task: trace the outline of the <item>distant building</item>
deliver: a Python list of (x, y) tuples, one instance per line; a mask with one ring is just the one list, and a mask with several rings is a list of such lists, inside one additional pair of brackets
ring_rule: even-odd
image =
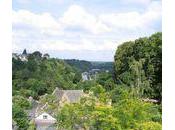
[(18, 57), (18, 54), (16, 53), (12, 53), (12, 58), (16, 59), (17, 61)]
[(45, 113), (43, 113), (37, 117), (35, 119), (36, 130), (56, 130), (55, 126), (53, 125), (56, 123), (56, 119), (52, 117), (52, 116), (47, 113), (43, 112)]
[(20, 60), (23, 61), (28, 61), (27, 56), (28, 58), (28, 55), (26, 49), (24, 49), (23, 53), (20, 55), (19, 56)]
[(23, 61), (28, 61), (27, 57), (23, 55), (19, 55), (20, 60)]
[(94, 75), (100, 72), (100, 69), (92, 69), (88, 72), (92, 75)]
[(106, 73), (109, 73), (109, 70), (105, 70)]
[(82, 77), (83, 81), (89, 80), (88, 79), (88, 72), (84, 72), (83, 74), (82, 72)]
[(91, 77), (89, 73), (88, 72), (84, 72), (81, 74), (82, 76), (83, 81), (91, 80)]
[(28, 57), (29, 53), (28, 55), (26, 49), (23, 49), (25, 50), (21, 53), (23, 54), (12, 53), (12, 58), (16, 59), (16, 60), (20, 59), (22, 61), (28, 61)]

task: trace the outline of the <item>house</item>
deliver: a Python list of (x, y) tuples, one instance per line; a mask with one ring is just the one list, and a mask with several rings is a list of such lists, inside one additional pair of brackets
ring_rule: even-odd
[(43, 113), (37, 117), (36, 117), (34, 121), (36, 126), (36, 130), (56, 130), (55, 126), (53, 125), (56, 123), (56, 119), (52, 117), (52, 116), (45, 112)]
[(19, 55), (20, 60), (23, 61), (28, 61), (27, 56), (25, 55)]
[(89, 73), (88, 72), (84, 72), (81, 74), (82, 76), (83, 81), (91, 80), (91, 77)]
[(80, 101), (80, 99), (84, 94), (83, 90), (61, 90), (58, 88), (56, 88), (53, 93), (54, 96), (55, 94), (57, 102), (61, 105), (65, 103), (76, 103)]
[[(56, 88), (52, 94), (53, 95), (54, 95), (56, 100), (55, 101), (56, 104), (59, 104), (57, 105), (61, 107), (66, 103), (76, 103), (80, 101), (80, 99), (84, 94), (83, 90), (61, 90), (58, 88)], [(26, 111), (28, 114), (30, 120), (35, 118), (41, 114), (43, 112), (47, 110), (47, 111), (50, 115), (51, 114), (53, 113), (52, 109), (51, 111), (49, 111), (47, 109), (48, 105), (47, 101), (45, 104), (44, 104), (36, 100), (35, 100), (31, 97), (29, 97), (29, 101), (32, 106), (32, 108), (31, 109)]]
[(12, 59), (13, 57), (16, 61), (18, 58), (18, 54), (16, 53), (12, 53)]
[(16, 60), (20, 59), (22, 61), (28, 61), (28, 55), (26, 49), (21, 53), (23, 54), (12, 53), (12, 58), (16, 59)]
[[(27, 112), (30, 120), (33, 120), (33, 118), (37, 129), (35, 130), (56, 130), (54, 126), (56, 119), (55, 119), (50, 115), (54, 115), (52, 110), (50, 111), (47, 110), (48, 105), (47, 101), (45, 104), (43, 104), (40, 102), (35, 100), (31, 97), (30, 96), (28, 100), (32, 105), (32, 109), (28, 110)], [(53, 95), (57, 98), (56, 99), (55, 103), (59, 105), (58, 106), (62, 107), (65, 103), (75, 103), (79, 102), (81, 97), (85, 95), (83, 91), (84, 90), (62, 90), (58, 88), (56, 88), (52, 94)], [(45, 112), (46, 110), (47, 112), (47, 113)]]

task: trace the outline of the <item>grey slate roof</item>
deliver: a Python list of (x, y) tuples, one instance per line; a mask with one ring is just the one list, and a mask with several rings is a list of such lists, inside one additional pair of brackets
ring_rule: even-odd
[[(69, 103), (75, 103), (79, 102), (80, 99), (84, 94), (83, 90), (61, 90), (58, 88), (56, 88), (52, 94), (56, 96), (57, 101), (59, 102), (63, 100), (63, 96), (64, 97), (68, 100)], [(37, 115), (41, 114), (42, 110), (45, 110), (43, 109), (46, 105), (47, 108), (47, 104), (42, 104), (36, 100), (35, 101), (32, 97), (28, 97), (30, 98), (28, 99), (32, 105), (32, 108), (30, 110), (26, 110), (27, 114), (28, 112), (29, 119), (34, 119)], [(47, 112), (52, 115), (52, 111), (49, 112), (48, 110)]]
[(58, 101), (60, 101), (64, 93), (64, 90), (60, 90), (59, 88), (56, 88), (53, 93), (53, 95), (55, 95)]
[(83, 94), (83, 90), (61, 90), (57, 88), (56, 88), (54, 92), (53, 93), (55, 96), (56, 94), (57, 100), (61, 101), (59, 100), (61, 100), (63, 96), (66, 96), (68, 99), (70, 103), (75, 103), (79, 101), (81, 97), (82, 95), (83, 97), (84, 92)]
[(39, 101), (33, 100), (31, 101), (32, 109), (28, 110), (27, 111), (29, 118), (29, 119), (33, 119), (35, 116), (37, 108), (41, 105), (37, 102)]
[(65, 94), (68, 98), (70, 102), (71, 103), (75, 103), (79, 101), (81, 97), (82, 95), (83, 97), (83, 91), (81, 90), (65, 90)]

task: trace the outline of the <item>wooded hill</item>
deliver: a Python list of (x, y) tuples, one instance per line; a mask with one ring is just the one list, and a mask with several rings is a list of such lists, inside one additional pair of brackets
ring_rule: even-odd
[(19, 59), (15, 59), (13, 58), (12, 62), (13, 66), (12, 70), (13, 84), (13, 95), (19, 94), (28, 97), (28, 96), (32, 96), (36, 98), (39, 98), (37, 97), (46, 93), (50, 93), (57, 87), (64, 89), (75, 89), (76, 83), (80, 81), (81, 79), (81, 74), (79, 73), (73, 68), (62, 60), (51, 58), (47, 59), (43, 58), (41, 53), (37, 51), (37, 55), (35, 52), (28, 56), (28, 61), (24, 62)]
[(73, 67), (74, 67), (80, 70), (80, 72), (90, 71), (90, 70), (94, 69), (98, 69), (102, 71), (106, 71), (107, 70), (111, 72), (113, 71), (113, 62), (104, 62), (92, 61), (78, 60), (74, 59), (70, 59), (68, 60), (64, 60), (64, 61)]

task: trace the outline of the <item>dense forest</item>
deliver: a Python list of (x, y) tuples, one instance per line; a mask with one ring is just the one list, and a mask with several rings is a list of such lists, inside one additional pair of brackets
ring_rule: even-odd
[[(75, 130), (77, 125), (84, 130), (161, 130), (161, 114), (162, 80), (162, 34), (159, 32), (148, 37), (140, 38), (134, 41), (129, 41), (122, 44), (117, 48), (114, 58), (114, 63), (110, 62), (105, 63), (97, 62), (91, 62), (75, 60), (62, 60), (54, 58), (46, 58), (38, 51), (32, 53), (27, 55), (27, 61), (21, 61), (20, 58), (12, 58), (13, 76), (12, 75), (13, 92), (13, 121), (17, 123), (19, 130), (34, 130), (35, 128), (33, 122), (29, 119), (26, 111), (31, 109), (31, 105), (28, 99), (31, 95), (36, 100), (44, 102), (50, 105), (50, 109), (53, 109), (55, 118), (57, 119), (56, 126), (58, 130), (64, 129), (69, 130)], [(56, 87), (63, 89), (83, 90), (88, 96), (82, 98), (79, 103), (67, 104), (60, 108), (54, 102), (51, 94)], [(81, 72), (88, 71), (91, 69), (109, 70), (111, 72), (102, 71), (97, 74), (97, 78), (93, 80), (82, 81)], [(44, 96), (47, 92), (47, 96), (43, 97)]]

